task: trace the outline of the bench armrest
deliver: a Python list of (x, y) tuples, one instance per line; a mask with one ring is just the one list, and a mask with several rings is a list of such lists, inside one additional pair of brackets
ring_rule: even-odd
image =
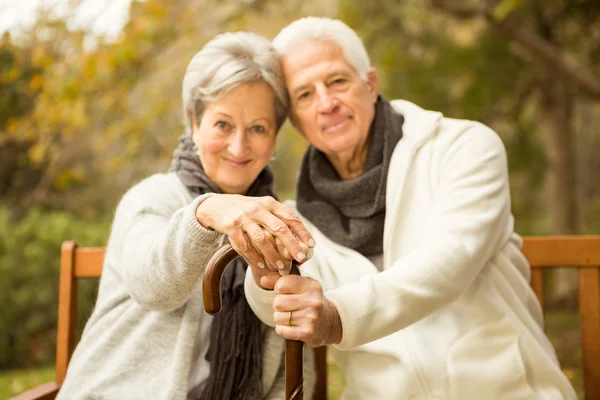
[(60, 386), (55, 382), (49, 382), (29, 390), (9, 400), (54, 400), (56, 397), (60, 388)]

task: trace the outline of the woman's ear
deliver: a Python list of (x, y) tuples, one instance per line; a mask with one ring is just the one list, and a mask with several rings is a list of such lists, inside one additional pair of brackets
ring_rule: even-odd
[(192, 133), (195, 132), (198, 128), (198, 122), (196, 118), (196, 116), (192, 111), (188, 111), (188, 115), (191, 122), (192, 128)]

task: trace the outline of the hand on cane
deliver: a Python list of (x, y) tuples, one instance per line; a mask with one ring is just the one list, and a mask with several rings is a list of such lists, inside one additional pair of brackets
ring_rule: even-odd
[[(269, 268), (258, 268), (250, 264), (256, 284), (266, 290), (272, 290), (280, 276), (287, 275), (289, 274), (293, 260), (288, 250), (280, 240), (269, 233), (266, 230), (264, 233), (267, 238), (275, 247), (283, 262), (285, 268), (277, 269), (270, 265)], [(314, 253), (313, 249), (300, 242), (301, 249), (305, 256), (305, 262), (311, 259)], [(302, 263), (298, 263), (299, 266)]]
[(276, 283), (274, 289), (276, 294), (273, 302), (274, 318), (276, 325), (276, 332), (281, 336), (287, 339), (301, 341), (312, 347), (338, 343), (342, 340), (343, 329), (338, 312), (334, 304), (325, 297), (321, 284), (313, 279), (296, 275), (287, 275), (279, 278)]
[(251, 197), (227, 194), (217, 194), (206, 199), (196, 208), (196, 218), (205, 228), (212, 229), (228, 236), (229, 241), (235, 250), (253, 267), (262, 268), (268, 267), (274, 270), (284, 269), (285, 265), (279, 251), (275, 246), (272, 237), (276, 237), (297, 262), (304, 262), (306, 258), (305, 248), (314, 247), (314, 240), (298, 216), (288, 208), (271, 197)]

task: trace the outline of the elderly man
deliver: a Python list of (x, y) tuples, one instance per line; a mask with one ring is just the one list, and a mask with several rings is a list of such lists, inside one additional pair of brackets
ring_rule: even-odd
[(388, 101), (379, 93), (376, 69), (372, 68), (365, 48), (355, 32), (338, 20), (303, 18), (283, 29), (273, 42), (281, 54), (284, 74), (291, 101), (290, 121), (311, 144), (304, 157), (298, 183), (296, 209), (317, 242), (313, 258), (302, 266), (302, 276), (276, 276), (265, 269), (254, 268), (247, 275), (245, 286), (249, 303), (261, 320), (276, 327), (278, 334), (289, 339), (301, 340), (312, 346), (333, 345), (333, 354), (346, 376), (345, 399), (505, 399), (576, 399), (575, 392), (561, 370), (552, 347), (543, 331), (541, 308), (529, 286), (530, 267), (520, 250), (522, 240), (513, 230), (505, 149), (497, 134), (481, 123), (448, 118), (403, 100)]

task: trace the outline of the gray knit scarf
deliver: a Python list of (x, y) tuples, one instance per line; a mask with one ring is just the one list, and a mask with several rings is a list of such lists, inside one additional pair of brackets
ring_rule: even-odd
[(395, 147), (402, 136), (403, 117), (394, 110), (389, 101), (380, 95), (375, 105), (375, 116), (369, 134), (370, 143), (362, 175), (354, 179), (342, 180), (324, 153), (310, 145), (303, 158), (297, 185), (297, 209), (331, 240), (346, 247), (351, 248), (366, 256), (380, 255), (383, 251), (383, 233), (385, 214), (386, 184), (390, 160)]
[[(226, 270), (222, 278), (221, 287), (223, 310), (214, 316), (210, 336), (210, 345), (206, 357), (210, 364), (210, 374), (206, 381), (188, 393), (188, 399), (193, 400), (233, 399), (252, 400), (260, 398), (262, 394), (262, 323), (253, 313), (246, 300), (244, 292), (244, 280), (247, 264), (239, 257)], [(190, 134), (184, 134), (179, 139), (179, 145), (174, 153), (171, 168), (194, 197), (210, 192), (221, 193), (218, 187), (206, 176)], [(270, 196), (277, 198), (273, 190), (273, 175), (268, 165), (259, 175), (246, 194), (248, 196)]]

